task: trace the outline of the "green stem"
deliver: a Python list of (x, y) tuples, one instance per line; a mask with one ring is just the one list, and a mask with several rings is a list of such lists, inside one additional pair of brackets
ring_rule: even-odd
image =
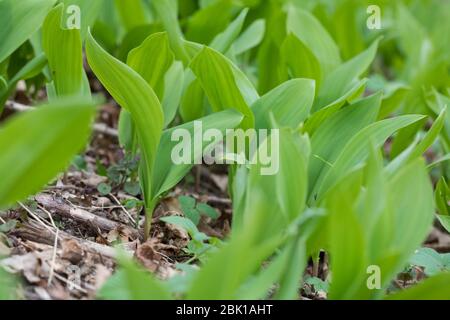
[(150, 235), (152, 219), (154, 210), (157, 204), (157, 200), (155, 199), (148, 204), (144, 210), (145, 215), (144, 232), (144, 239), (145, 241), (149, 239)]

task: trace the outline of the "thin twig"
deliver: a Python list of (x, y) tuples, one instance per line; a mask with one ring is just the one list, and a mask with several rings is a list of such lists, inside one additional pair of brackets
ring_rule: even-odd
[(56, 233), (54, 241), (54, 245), (53, 249), (52, 258), (50, 269), (49, 276), (47, 284), (48, 288), (50, 286), (53, 279), (55, 266), (56, 262), (56, 258), (57, 248), (58, 243), (59, 229), (56, 228)]
[(20, 202), (18, 202), (19, 205), (38, 222), (41, 224), (48, 230), (54, 234), (56, 233), (45, 223), (45, 222), (49, 223), (47, 221), (43, 220), (40, 218), (35, 214), (27, 207), (22, 203)]
[(126, 214), (130, 220), (134, 225), (135, 221), (131, 215), (128, 211), (120, 202), (111, 192), (110, 195), (114, 200)]

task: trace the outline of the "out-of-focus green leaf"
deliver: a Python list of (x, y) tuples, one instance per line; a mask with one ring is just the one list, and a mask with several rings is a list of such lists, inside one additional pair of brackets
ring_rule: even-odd
[(56, 0), (25, 0), (21, 1), (11, 0), (2, 0), (0, 3), (0, 21), (2, 21), (2, 27), (0, 30), (0, 41), (1, 45), (0, 50), (0, 62), (4, 61), (12, 53), (34, 33), (39, 29), (47, 14), (53, 6)]
[(93, 103), (85, 100), (68, 100), (54, 103), (50, 105), (39, 107), (39, 109), (22, 114), (10, 120), (0, 128), (0, 145), (3, 151), (0, 157), (0, 172), (2, 172), (2, 182), (0, 190), (0, 207), (5, 207), (38, 191), (46, 183), (69, 165), (74, 155), (85, 146), (90, 132), (89, 127), (93, 118), (94, 110)]
[(147, 23), (147, 20), (145, 15), (144, 6), (142, 0), (115, 0), (115, 4), (116, 6), (122, 22), (124, 26), (128, 31), (140, 25), (143, 25)]
[(149, 272), (144, 270), (138, 266), (131, 260), (120, 258), (120, 269), (111, 277), (106, 282), (97, 293), (97, 298), (109, 300), (170, 300), (171, 296), (170, 291), (159, 281), (152, 276)]

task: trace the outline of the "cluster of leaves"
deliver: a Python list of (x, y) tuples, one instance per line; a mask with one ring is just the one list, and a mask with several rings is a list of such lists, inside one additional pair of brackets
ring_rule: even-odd
[[(445, 31), (450, 27), (449, 4), (438, 1), (389, 1), (207, 0), (124, 0), (108, 1), (68, 0), (0, 0), (0, 41), (0, 98), (5, 102), (20, 80), (26, 80), (29, 88), (45, 82), (49, 104), (11, 119), (0, 128), (0, 170), (3, 180), (0, 190), (0, 207), (6, 207), (38, 190), (64, 168), (87, 141), (95, 104), (83, 66), (83, 46), (90, 69), (122, 109), (119, 127), (120, 142), (126, 151), (139, 158), (139, 182), (147, 218), (146, 231), (148, 236), (152, 213), (161, 197), (188, 174), (193, 165), (175, 165), (170, 159), (175, 143), (170, 138), (175, 129), (183, 128), (194, 134), (194, 120), (202, 121), (204, 129), (279, 129), (279, 171), (271, 176), (261, 175), (262, 163), (250, 166), (231, 165), (229, 177), (233, 209), (232, 233), (225, 243), (217, 243), (199, 231), (196, 226), (202, 213), (213, 218), (213, 210), (184, 198), (181, 202), (187, 218), (166, 217), (165, 222), (183, 226), (193, 239), (187, 250), (202, 264), (200, 269), (182, 266), (184, 274), (166, 282), (159, 281), (127, 259), (121, 259), (121, 268), (99, 293), (101, 298), (160, 299), (178, 298), (197, 299), (293, 299), (298, 297), (308, 259), (316, 261), (321, 251), (329, 252), (332, 277), (328, 296), (333, 299), (383, 299), (391, 281), (408, 263), (431, 229), (436, 210), (444, 227), (449, 228), (448, 188), (450, 135), (449, 90), (450, 43)], [(387, 298), (449, 298), (450, 274), (434, 272), (424, 265), (431, 278), (417, 286)], [(383, 12), (383, 29), (370, 31), (366, 26), (367, 8), (374, 1)], [(373, 265), (380, 269), (380, 287), (374, 291), (367, 285), (368, 271)], [(73, 3), (81, 10), (80, 28), (68, 28), (67, 23)], [(203, 155), (206, 144), (192, 151), (192, 164)], [(266, 150), (275, 137), (270, 135), (265, 141), (258, 141), (260, 150)], [(428, 165), (423, 156), (430, 149), (435, 156), (434, 162)], [(440, 178), (435, 193), (430, 177)]]

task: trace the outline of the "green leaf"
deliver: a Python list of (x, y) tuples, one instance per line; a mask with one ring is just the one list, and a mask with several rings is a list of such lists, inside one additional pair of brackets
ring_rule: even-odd
[(171, 47), (174, 51), (175, 55), (177, 59), (183, 61), (183, 65), (187, 65), (190, 60), (186, 52), (183, 42), (183, 35), (178, 21), (177, 14), (178, 14), (177, 1), (175, 0), (152, 0), (151, 3), (156, 12), (158, 16), (161, 20), (164, 26), (168, 33)]
[(238, 36), (241, 31), (246, 17), (249, 9), (244, 9), (238, 16), (225, 30), (225, 31), (215, 37), (213, 41), (211, 42), (210, 47), (218, 51), (223, 53), (227, 52), (232, 45), (234, 41)]
[(354, 294), (363, 281), (367, 264), (367, 258), (366, 243), (362, 226), (355, 211), (354, 200), (359, 192), (360, 176), (358, 172), (349, 176), (329, 193), (326, 200), (329, 213), (329, 236), (331, 267), (333, 275), (329, 296), (330, 299), (348, 299), (355, 298)]
[(259, 19), (253, 22), (239, 37), (232, 45), (232, 52), (236, 55), (242, 54), (259, 45), (263, 39), (265, 32), (265, 20)]
[[(81, 30), (82, 39), (85, 39), (88, 31), (88, 26), (93, 26), (97, 18), (104, 6), (104, 0), (98, 0), (94, 1), (88, 0), (61, 0), (64, 2), (66, 10), (65, 15), (65, 19), (76, 18), (80, 18)], [(73, 5), (78, 7), (80, 11), (80, 17), (77, 17), (77, 12), (72, 9), (74, 9)]]
[(199, 203), (196, 208), (202, 214), (214, 220), (218, 218), (220, 216), (217, 210), (205, 203)]
[(43, 49), (47, 57), (54, 85), (58, 96), (65, 96), (76, 95), (82, 92), (83, 86), (83, 69), (82, 46), (80, 30), (76, 29), (68, 29), (62, 22), (64, 5), (60, 4), (49, 13), (43, 24)]
[(112, 189), (111, 185), (110, 185), (106, 183), (100, 183), (97, 187), (98, 192), (102, 195), (104, 196), (110, 194)]
[[(234, 224), (234, 232), (239, 232), (256, 215), (268, 224), (260, 227), (259, 239), (263, 238), (268, 234), (277, 234), (283, 230), (303, 212), (307, 191), (307, 170), (310, 148), (308, 137), (300, 135), (300, 133), (291, 129), (284, 128), (279, 130), (278, 134), (274, 133), (260, 145), (258, 155), (264, 154), (269, 146), (274, 150), (274, 145), (278, 145), (279, 150), (272, 153), (272, 161), (270, 170), (261, 164), (260, 159), (249, 168), (247, 187), (245, 193), (245, 205), (242, 212), (235, 212), (235, 219), (239, 220)], [(255, 213), (254, 204), (262, 198), (265, 199), (262, 212)], [(295, 194), (295, 197), (290, 197), (289, 194)]]
[(415, 158), (420, 157), (428, 150), (438, 137), (444, 126), (446, 114), (445, 108), (438, 117), (431, 128), (426, 134), (420, 143), (412, 147), (408, 148), (391, 162), (387, 168), (388, 172), (395, 172), (400, 167), (404, 165)]
[(151, 180), (156, 153), (162, 133), (164, 118), (163, 111), (156, 95), (152, 89), (141, 76), (132, 69), (110, 55), (96, 43), (91, 34), (89, 34), (86, 45), (86, 52), (89, 64), (94, 72), (105, 87), (121, 107), (129, 111), (136, 127), (141, 152), (142, 162), (141, 168), (143, 176), (141, 180), (141, 184), (146, 204), (152, 203), (153, 197), (152, 198)]
[(227, 109), (234, 109), (240, 112), (244, 115), (244, 119), (241, 125), (243, 129), (254, 128), (254, 116), (243, 96), (240, 91), (233, 73), (232, 69), (224, 56), (211, 48), (205, 47), (194, 59), (190, 66), (200, 82), (207, 95), (212, 107), (215, 112)]
[(2, 27), (0, 31), (0, 43), (2, 44), (0, 48), (0, 62), (4, 61), (12, 53), (34, 33), (39, 29), (47, 14), (53, 6), (56, 0), (25, 0), (21, 1), (11, 0), (2, 0), (0, 3), (0, 21), (2, 21)]
[(325, 120), (333, 115), (339, 111), (347, 102), (352, 103), (355, 99), (359, 97), (364, 90), (368, 79), (364, 79), (359, 81), (343, 95), (328, 105), (317, 111), (313, 113), (307, 121), (305, 125), (304, 131), (309, 133), (312, 136), (317, 129)]
[(0, 128), (0, 145), (2, 152), (0, 159), (0, 171), (2, 175), (2, 183), (0, 189), (0, 207), (5, 207), (38, 191), (41, 187), (69, 165), (74, 155), (80, 151), (85, 145), (90, 133), (89, 127), (94, 113), (93, 103), (85, 100), (68, 100), (54, 103), (50, 105), (41, 107), (34, 111), (27, 112), (11, 119)]
[(329, 170), (320, 176), (316, 183), (315, 190), (312, 191), (311, 196), (316, 196), (320, 199), (324, 194), (337, 180), (363, 161), (364, 161), (369, 153), (369, 146), (366, 141), (372, 141), (376, 147), (381, 147), (388, 138), (396, 131), (423, 119), (424, 119), (424, 116), (418, 115), (407, 115), (380, 121), (370, 125), (362, 130), (352, 138), (350, 140), (345, 146), (340, 154)]
[(341, 61), (338, 47), (326, 30), (312, 14), (302, 9), (300, 9), (290, 5), (287, 9), (287, 32), (292, 33), (306, 46), (307, 46), (320, 63), (323, 74), (328, 74), (338, 66)]
[(152, 88), (160, 100), (162, 100), (164, 91), (164, 79), (165, 75), (171, 66), (174, 59), (174, 57), (169, 45), (169, 39), (166, 32), (151, 34), (140, 46), (134, 49), (129, 53), (127, 63), (128, 65), (141, 75)]
[(369, 48), (355, 57), (336, 68), (333, 72), (326, 76), (325, 76), (322, 87), (321, 87), (316, 101), (312, 110), (316, 111), (329, 104), (341, 96), (351, 88), (358, 79), (370, 65), (374, 59), (378, 48), (378, 44), (380, 40), (376, 40)]
[(375, 121), (377, 118), (381, 103), (381, 94), (376, 94), (366, 98), (362, 99), (355, 103), (339, 111), (335, 114), (324, 121), (320, 127), (316, 130), (312, 136), (311, 142), (312, 148), (312, 157), (308, 173), (310, 184), (310, 192), (314, 189), (319, 177), (325, 172), (329, 170), (330, 164), (333, 164), (341, 153), (344, 147), (348, 142), (352, 138), (361, 130)]
[(186, 34), (187, 38), (198, 43), (207, 44), (213, 41), (214, 37), (225, 29), (232, 19), (232, 11), (233, 3), (229, 0), (218, 0), (204, 8), (197, 11), (189, 20), (187, 26), (187, 32)]
[(314, 100), (315, 90), (315, 85), (313, 80), (305, 79), (295, 79), (286, 82), (266, 94), (253, 104), (251, 108), (255, 116), (256, 129), (265, 129), (269, 128), (269, 120), (267, 116), (272, 113), (276, 121), (283, 127), (288, 127), (295, 129), (299, 127), (301, 123), (305, 121), (308, 116)]
[(119, 13), (121, 20), (126, 29), (126, 30), (130, 30), (137, 26), (144, 25), (147, 21), (145, 14), (144, 8), (143, 4), (141, 0), (115, 0), (115, 4), (117, 8), (117, 12)]
[(188, 196), (181, 196), (178, 198), (180, 205), (181, 209), (184, 211), (188, 209), (192, 209), (195, 208), (196, 202), (197, 201), (193, 198)]
[(242, 122), (242, 115), (233, 110), (226, 110), (206, 117), (199, 120), (196, 127), (195, 122), (191, 122), (165, 131), (163, 135), (156, 156), (154, 172), (159, 173), (154, 175), (152, 180), (153, 192), (153, 198), (156, 198), (177, 184), (191, 169), (194, 165), (203, 155), (204, 149), (212, 143), (210, 142), (204, 142), (192, 151), (189, 160), (187, 164), (174, 164), (172, 158), (172, 153), (175, 147), (181, 143), (190, 143), (183, 138), (173, 139), (172, 136), (175, 131), (182, 129), (186, 130), (185, 133), (189, 133), (188, 137), (193, 137), (200, 124), (204, 133), (209, 129), (218, 129), (225, 135), (226, 129), (234, 129)]
[(183, 217), (177, 216), (168, 216), (170, 217), (166, 217), (160, 218), (161, 221), (178, 226), (182, 228), (187, 231), (192, 238), (194, 238), (196, 234), (200, 233), (199, 232), (197, 228), (195, 223), (191, 220)]
[(162, 101), (162, 105), (164, 113), (164, 126), (166, 127), (173, 121), (175, 117), (182, 98), (183, 93), (184, 77), (185, 79), (183, 64), (180, 62), (174, 62), (167, 72), (164, 79), (165, 87), (164, 97)]
[(290, 75), (294, 78), (309, 78), (315, 80), (317, 88), (320, 88), (322, 83), (322, 72), (320, 64), (316, 57), (305, 44), (294, 35), (295, 34), (290, 33), (283, 42), (281, 49), (281, 54), (290, 71)]

